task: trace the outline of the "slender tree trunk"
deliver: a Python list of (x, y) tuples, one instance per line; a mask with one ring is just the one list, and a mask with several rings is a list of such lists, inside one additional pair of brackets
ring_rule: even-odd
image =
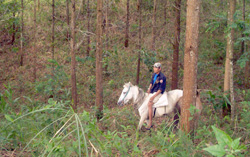
[[(224, 94), (227, 95), (231, 94), (231, 100), (233, 100), (233, 92), (232, 90), (230, 94), (230, 89), (233, 85), (233, 76), (231, 76), (233, 71), (233, 55), (234, 33), (234, 29), (231, 29), (228, 35), (227, 36), (227, 44), (226, 57), (224, 83)], [(234, 21), (233, 18), (233, 16), (235, 12), (235, 5), (236, 1), (234, 0), (230, 0), (230, 2), (228, 2), (229, 9), (228, 12), (228, 27), (232, 25)], [(230, 115), (231, 111), (234, 110), (233, 102), (232, 101), (230, 106), (229, 104), (223, 107), (223, 117), (227, 116), (225, 115)], [(232, 116), (233, 118), (233, 115)]]
[[(52, 52), (52, 60), (54, 60), (54, 52), (55, 38), (54, 34), (55, 22), (55, 0), (52, 0), (52, 42), (51, 46)], [(54, 70), (54, 63), (53, 65), (53, 72)]]
[(167, 22), (166, 24), (167, 14), (167, 8), (168, 0), (165, 0), (167, 1), (163, 1), (165, 2), (164, 7), (164, 21), (163, 26), (165, 26), (166, 27)]
[(128, 47), (129, 45), (129, 18), (130, 14), (129, 9), (129, 3), (130, 5), (129, 0), (127, 0), (127, 18), (126, 25), (125, 38), (125, 47)]
[[(242, 12), (242, 19), (244, 23), (245, 21), (245, 0), (243, 0), (242, 3), (243, 3)], [(243, 40), (241, 43), (241, 54), (245, 53), (244, 52), (245, 44)], [(243, 32), (245, 31), (245, 26), (244, 24), (242, 34), (242, 38), (246, 37), (245, 36)]]
[(20, 54), (20, 66), (23, 66), (23, 36), (24, 30), (23, 15), (24, 9), (23, 0), (21, 0), (21, 34), (20, 47), (21, 47)]
[(85, 0), (82, 0), (82, 13), (84, 16), (85, 6)]
[(139, 37), (138, 50), (138, 56), (137, 71), (136, 84), (139, 85), (139, 81), (140, 69), (140, 58), (141, 44), (141, 15), (142, 17), (141, 12), (141, 0), (138, 0), (137, 4), (137, 8), (139, 16), (138, 19), (139, 17), (139, 35), (138, 39)]
[(174, 48), (173, 56), (172, 71), (172, 78), (171, 89), (174, 90), (172, 89), (177, 89), (178, 87), (178, 68), (179, 52), (180, 35), (180, 20), (181, 4), (181, 0), (176, 0), (175, 3), (175, 8), (174, 6), (175, 12), (175, 41), (173, 46)]
[[(249, 69), (250, 71), (249, 66), (249, 58), (248, 56), (248, 61), (246, 62), (245, 69), (245, 81), (244, 79), (245, 88), (248, 88), (246, 89), (250, 88), (249, 81)], [(246, 51), (249, 51), (249, 44), (246, 48)]]
[(156, 12), (157, 4), (157, 0), (154, 0), (153, 14), (152, 21), (152, 49), (151, 47), (152, 51), (155, 51), (155, 47), (156, 33)]
[(13, 18), (12, 31), (12, 36), (11, 45), (13, 45), (15, 41), (16, 31), (15, 17), (16, 9), (15, 10), (16, 5), (14, 2), (13, 6), (14, 10), (13, 11)]
[(34, 62), (33, 65), (33, 79), (35, 80), (33, 80), (35, 83), (36, 79), (36, 74), (37, 68), (36, 70), (37, 63), (37, 59), (36, 44), (36, 0), (34, 0), (34, 20), (33, 18), (34, 22), (34, 26), (33, 26), (34, 28), (33, 29), (34, 33), (33, 31), (34, 37), (33, 42), (34, 40), (33, 51)]
[(198, 45), (199, 23), (199, 19), (200, 5), (201, 1), (199, 0), (188, 0), (187, 3), (187, 9), (186, 30), (185, 48), (184, 61), (184, 71), (183, 88), (184, 92), (183, 99), (183, 104), (184, 104), (181, 109), (181, 130), (186, 131), (184, 132), (189, 133), (192, 127), (189, 121), (190, 113), (189, 109), (191, 104), (195, 106), (196, 105), (197, 73), (197, 69), (198, 49)]
[(38, 0), (37, 10), (39, 11), (40, 9), (40, 0)]
[(71, 81), (72, 85), (71, 90), (72, 94), (73, 106), (74, 111), (77, 112), (77, 95), (76, 78), (76, 68), (75, 51), (75, 0), (71, 0), (72, 5), (71, 18), (71, 43), (70, 41), (71, 49)]
[(90, 50), (90, 33), (89, 35), (90, 29), (90, 5), (89, 0), (87, 0), (87, 29), (88, 33), (87, 38), (87, 51), (86, 56), (89, 56)]
[(106, 20), (106, 49), (108, 52), (109, 48), (109, 21), (108, 17), (109, 9), (109, 0), (106, 0), (107, 5), (106, 8), (106, 18), (105, 16)]
[(102, 20), (103, 15), (102, 10), (103, 5), (103, 1), (101, 0), (97, 0), (97, 24), (96, 35), (97, 39), (96, 54), (96, 105), (98, 106), (98, 110), (96, 114), (98, 120), (100, 120), (103, 116), (103, 93), (102, 76), (102, 35), (103, 29), (102, 31), (102, 26), (103, 18)]
[(70, 25), (69, 12), (69, 0), (66, 0), (66, 13), (67, 27), (68, 25), (67, 32), (67, 38), (68, 42), (70, 39), (70, 35), (69, 31), (70, 29)]

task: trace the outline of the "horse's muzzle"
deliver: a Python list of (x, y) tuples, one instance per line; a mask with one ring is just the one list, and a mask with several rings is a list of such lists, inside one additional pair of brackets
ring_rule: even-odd
[(124, 102), (125, 101), (120, 101), (116, 103), (118, 104), (116, 105), (123, 106)]

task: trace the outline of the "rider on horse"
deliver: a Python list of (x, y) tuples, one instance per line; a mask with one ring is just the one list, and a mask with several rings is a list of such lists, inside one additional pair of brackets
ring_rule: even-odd
[(151, 98), (150, 99), (148, 105), (149, 117), (149, 121), (148, 125), (146, 129), (149, 130), (152, 128), (152, 107), (154, 103), (156, 103), (164, 92), (166, 87), (166, 79), (165, 75), (161, 72), (161, 64), (159, 63), (155, 63), (153, 67), (154, 73), (151, 80), (150, 85), (147, 91), (148, 95), (150, 93)]

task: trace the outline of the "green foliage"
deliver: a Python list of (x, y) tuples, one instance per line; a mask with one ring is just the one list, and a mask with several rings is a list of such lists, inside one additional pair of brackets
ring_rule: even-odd
[[(52, 64), (46, 65), (51, 69), (52, 73), (53, 74), (46, 74), (43, 81), (37, 83), (36, 88), (37, 93), (43, 93), (43, 94), (48, 96), (53, 95), (51, 96), (55, 97), (57, 96), (56, 94), (64, 92), (65, 94), (63, 98), (68, 98), (70, 94), (66, 88), (65, 87), (66, 82), (70, 81), (69, 80), (68, 76), (65, 72), (63, 68), (64, 67), (60, 65), (54, 60), (50, 60), (48, 61)], [(54, 67), (54, 71), (52, 71), (53, 65)]]
[(218, 143), (217, 145), (210, 146), (206, 148), (202, 149), (205, 150), (212, 154), (212, 155), (220, 157), (225, 155), (230, 157), (240, 153), (245, 150), (246, 150), (246, 146), (244, 145), (240, 145), (240, 138), (238, 138), (234, 140), (227, 134), (223, 131), (213, 126), (212, 127), (214, 132)]
[(237, 64), (242, 68), (244, 68), (246, 66), (246, 62), (249, 61), (250, 55), (250, 51), (246, 51), (248, 52), (244, 52), (244, 54), (242, 54), (240, 58), (237, 60)]
[(148, 51), (144, 49), (140, 50), (143, 56), (142, 57), (144, 63), (148, 68), (149, 72), (152, 72), (152, 65), (154, 65), (154, 64), (157, 60), (156, 56), (156, 52)]

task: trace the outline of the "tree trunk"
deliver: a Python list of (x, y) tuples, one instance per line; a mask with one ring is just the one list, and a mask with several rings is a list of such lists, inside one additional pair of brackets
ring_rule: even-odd
[(106, 49), (108, 52), (109, 48), (109, 22), (108, 18), (109, 8), (109, 0), (106, 0), (106, 5), (107, 3), (106, 10), (106, 18), (105, 16), (106, 20)]
[(85, 6), (85, 0), (82, 0), (82, 13), (84, 16)]
[(69, 12), (69, 0), (66, 0), (66, 19), (68, 28), (67, 29), (67, 33), (66, 38), (67, 36), (67, 41), (71, 40), (70, 39), (70, 35), (69, 31), (70, 29), (70, 25)]
[(77, 95), (76, 78), (76, 68), (75, 51), (75, 0), (73, 0), (71, 1), (72, 5), (71, 20), (71, 43), (70, 41), (71, 49), (71, 86), (72, 86), (71, 88), (73, 104), (72, 105), (74, 106), (72, 106), (75, 112), (77, 112)]
[(137, 8), (139, 16), (138, 19), (139, 17), (139, 35), (138, 39), (139, 37), (138, 50), (138, 56), (137, 71), (136, 84), (139, 85), (139, 81), (140, 69), (140, 58), (141, 44), (141, 15), (142, 17), (141, 12), (141, 0), (138, 0), (137, 4)]
[(24, 28), (23, 15), (24, 9), (23, 0), (21, 0), (21, 34), (20, 47), (21, 47), (20, 54), (20, 66), (23, 66), (23, 38)]
[(164, 21), (163, 26), (166, 27), (167, 22), (166, 24), (167, 14), (167, 8), (168, 0), (165, 0), (167, 1), (163, 1), (165, 2), (164, 9)]
[[(245, 21), (245, 0), (243, 0), (242, 4), (243, 2), (242, 13), (242, 19), (244, 23)], [(241, 54), (245, 53), (244, 52), (245, 46), (244, 39), (241, 43)], [(245, 36), (243, 32), (245, 31), (245, 24), (243, 27), (242, 34), (242, 38), (246, 37)]]
[(13, 14), (13, 18), (12, 31), (12, 36), (11, 45), (13, 45), (15, 41), (16, 31), (15, 17), (16, 8), (15, 10), (16, 5), (15, 7), (16, 4), (14, 2), (13, 6), (14, 4), (13, 9), (14, 7)]
[(89, 34), (90, 30), (90, 8), (89, 4), (90, 6), (89, 0), (87, 0), (87, 33), (88, 31), (87, 40), (87, 49), (86, 56), (89, 56), (90, 50), (90, 32)]
[[(55, 42), (54, 44), (55, 40), (54, 32), (55, 24), (55, 0), (52, 0), (52, 41), (51, 45), (52, 53), (52, 60), (54, 60), (54, 48)], [(53, 65), (53, 72), (54, 70), (54, 63)]]
[[(224, 93), (226, 96), (230, 94), (230, 95), (232, 96), (231, 99), (232, 101), (233, 99), (233, 91), (231, 91), (231, 93), (229, 93), (230, 91), (230, 87), (234, 86), (233, 85), (233, 76), (231, 76), (233, 71), (233, 55), (234, 33), (234, 29), (233, 30), (232, 28), (227, 36), (227, 42), (226, 59), (225, 68), (224, 85)], [(228, 10), (228, 27), (229, 27), (233, 24), (234, 20), (233, 21), (233, 16), (235, 12), (235, 5), (236, 1), (234, 0), (230, 0), (230, 2), (228, 2), (229, 9)], [(235, 102), (231, 102), (231, 105), (229, 104), (223, 107), (223, 117), (227, 116), (225, 115), (230, 115), (231, 111), (234, 107), (232, 103), (234, 103)], [(233, 118), (233, 115), (232, 116)]]
[(103, 32), (102, 27), (103, 18), (102, 20), (103, 15), (102, 10), (103, 5), (103, 1), (101, 0), (97, 0), (97, 24), (96, 35), (97, 39), (96, 54), (96, 105), (98, 106), (98, 110), (96, 114), (98, 120), (100, 120), (103, 116), (103, 93), (102, 76), (102, 30)]
[(173, 46), (174, 48), (173, 56), (172, 71), (172, 78), (171, 89), (173, 90), (178, 88), (178, 68), (179, 52), (180, 35), (180, 20), (181, 4), (181, 0), (176, 0), (175, 3), (175, 8), (174, 6), (176, 18), (175, 19), (175, 42)]
[(184, 132), (189, 133), (191, 128), (189, 120), (190, 114), (190, 110), (189, 112), (190, 106), (191, 104), (195, 106), (196, 105), (197, 75), (197, 69), (198, 49), (198, 45), (199, 23), (200, 1), (201, 0), (188, 0), (187, 3), (187, 9), (186, 30), (185, 48), (184, 61), (184, 70), (183, 89), (184, 93), (183, 98), (183, 104), (184, 104), (181, 109), (181, 130), (186, 131)]
[(34, 60), (33, 65), (33, 79), (34, 83), (36, 80), (36, 74), (37, 68), (36, 70), (37, 63), (37, 59), (36, 44), (36, 0), (34, 0), (34, 20), (33, 18), (34, 22), (34, 27), (33, 29), (34, 33), (33, 31), (34, 36), (34, 40), (33, 38), (34, 43), (33, 48), (33, 56)]
[[(248, 56), (248, 61), (246, 61), (245, 70), (245, 74), (244, 72), (245, 76), (244, 83), (246, 89), (249, 89), (250, 88), (249, 77), (249, 69), (250, 71), (249, 66), (249, 58)], [(246, 51), (249, 51), (249, 44), (246, 48)]]
[(152, 49), (151, 47), (152, 51), (155, 51), (155, 47), (156, 33), (156, 12), (157, 4), (157, 0), (154, 0), (153, 14), (152, 21)]
[(38, 0), (37, 10), (39, 11), (40, 9), (40, 0)]
[(126, 25), (125, 38), (125, 47), (128, 47), (129, 43), (129, 14), (130, 16), (129, 7), (129, 3), (130, 5), (129, 0), (127, 0), (127, 18)]

